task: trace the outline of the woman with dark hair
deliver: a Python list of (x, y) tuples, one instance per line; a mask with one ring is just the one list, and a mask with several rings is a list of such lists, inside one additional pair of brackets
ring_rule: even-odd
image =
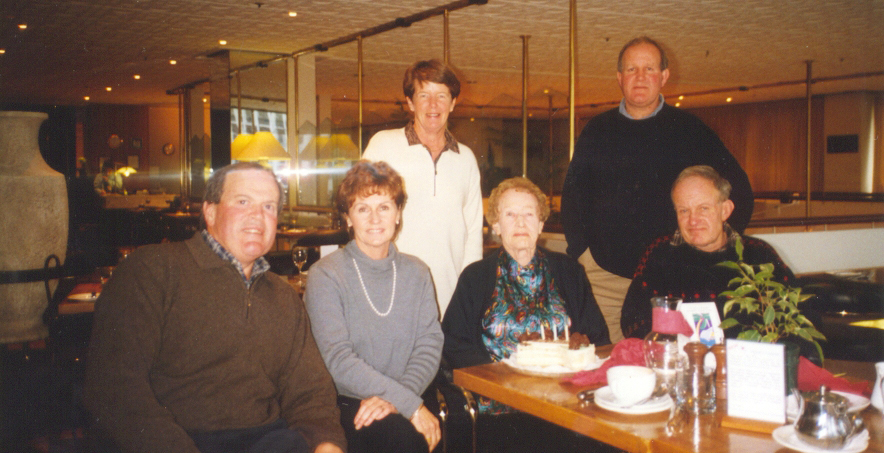
[(341, 421), (347, 435), (350, 452), (429, 452), (438, 444), (441, 434), (438, 419), (423, 405), (421, 395), (436, 375), (440, 360), (443, 337), (439, 325), (434, 291), (428, 267), (416, 257), (400, 253), (392, 242), (399, 228), (402, 208), (406, 200), (402, 179), (387, 163), (362, 160), (355, 164), (347, 173), (337, 192), (335, 205), (350, 229), (352, 240), (343, 248), (323, 258), (311, 267), (305, 297), (316, 342), (337, 387)]

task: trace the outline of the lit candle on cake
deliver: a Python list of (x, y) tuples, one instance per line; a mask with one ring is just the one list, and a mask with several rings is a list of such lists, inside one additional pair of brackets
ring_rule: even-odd
[(554, 341), (558, 341), (557, 330), (557, 325), (556, 327), (555, 323), (551, 322), (551, 326), (553, 334), (553, 339)]
[(568, 341), (569, 341), (569, 326), (566, 318), (565, 325), (565, 340)]
[(540, 328), (541, 339), (545, 341), (545, 330), (541, 322), (539, 329)]

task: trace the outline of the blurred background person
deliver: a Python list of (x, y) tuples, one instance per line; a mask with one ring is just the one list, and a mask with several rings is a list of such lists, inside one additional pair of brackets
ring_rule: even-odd
[(123, 185), (122, 176), (116, 173), (115, 172), (115, 166), (113, 162), (108, 160), (104, 162), (100, 173), (96, 175), (93, 181), (93, 186), (96, 192), (102, 195), (114, 193), (121, 194), (123, 193)]

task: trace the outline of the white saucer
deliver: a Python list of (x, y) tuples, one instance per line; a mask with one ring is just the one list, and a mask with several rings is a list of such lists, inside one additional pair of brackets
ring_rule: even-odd
[[(868, 407), (870, 404), (870, 399), (863, 396), (845, 392), (832, 390), (831, 392), (842, 396), (847, 399), (849, 404), (848, 409), (849, 413), (861, 411)], [(789, 395), (786, 399), (786, 411), (787, 421), (792, 422), (798, 415), (798, 404), (794, 395)]]
[(774, 430), (772, 436), (776, 442), (785, 447), (804, 453), (859, 453), (864, 451), (868, 448), (869, 438), (869, 433), (867, 429), (852, 438), (840, 449), (832, 450), (819, 448), (808, 444), (800, 440), (794, 430), (794, 425), (784, 425)]
[(520, 366), (516, 364), (516, 353), (500, 361), (519, 373), (530, 375), (545, 377), (567, 377), (575, 374), (580, 371), (587, 371), (599, 368), (608, 358), (600, 359), (597, 356), (595, 362), (591, 363), (581, 370), (575, 370), (567, 367), (561, 366), (533, 367), (529, 366)]
[(635, 415), (648, 414), (670, 410), (673, 405), (671, 398), (667, 395), (655, 398), (638, 405), (623, 407), (614, 395), (610, 387), (606, 386), (599, 389), (595, 392), (595, 403), (604, 409), (624, 414), (631, 414)]
[(71, 300), (81, 301), (94, 302), (98, 298), (99, 293), (80, 293), (76, 294), (70, 294), (67, 298)]

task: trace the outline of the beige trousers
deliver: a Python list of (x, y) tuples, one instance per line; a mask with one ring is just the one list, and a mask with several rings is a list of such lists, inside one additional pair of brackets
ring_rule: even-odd
[(593, 293), (608, 326), (611, 342), (616, 343), (624, 338), (620, 326), (621, 311), (624, 300), (632, 280), (608, 272), (600, 267), (595, 261), (588, 249), (577, 259), (584, 267), (592, 288)]

